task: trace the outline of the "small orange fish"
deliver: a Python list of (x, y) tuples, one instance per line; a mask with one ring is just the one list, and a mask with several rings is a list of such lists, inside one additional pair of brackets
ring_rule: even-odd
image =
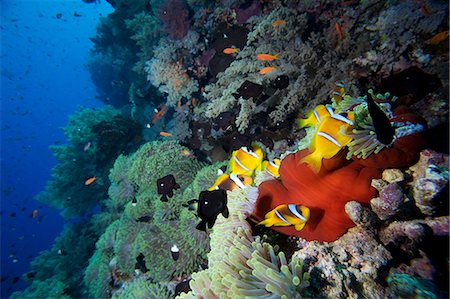
[(259, 54), (255, 57), (259, 60), (264, 61), (271, 61), (277, 59), (278, 59), (279, 54), (274, 55), (266, 54)]
[(237, 53), (239, 49), (235, 48), (225, 48), (223, 51), (224, 54), (232, 54)]
[(435, 35), (430, 39), (430, 43), (433, 45), (436, 45), (445, 40), (449, 35), (449, 31), (444, 31)]
[(36, 209), (32, 211), (31, 218), (33, 218), (37, 217), (38, 213), (38, 209), (37, 211)]
[(335, 24), (335, 29), (339, 40), (342, 40), (344, 36), (343, 37), (343, 33), (341, 25), (337, 22)]
[(198, 99), (194, 97), (193, 99), (192, 97), (192, 101), (190, 102), (192, 102), (192, 106), (195, 107), (196, 107), (198, 103)]
[(281, 20), (277, 20), (272, 23), (273, 28), (274, 27), (277, 27), (286, 23), (286, 22), (287, 21), (283, 20), (279, 19)]
[(263, 68), (258, 72), (263, 75), (264, 75), (271, 72), (275, 70), (276, 68), (272, 66), (268, 66)]
[(186, 157), (187, 157), (191, 156), (191, 152), (189, 150), (185, 149), (184, 149), (180, 151), (181, 156)]
[(161, 135), (159, 136), (168, 137), (172, 136), (173, 135), (167, 132), (161, 131), (159, 134)]
[(95, 175), (94, 177), (92, 177), (86, 180), (85, 183), (86, 186), (92, 184), (96, 179)]
[(181, 100), (182, 99), (178, 100), (177, 107), (178, 109), (181, 108)]

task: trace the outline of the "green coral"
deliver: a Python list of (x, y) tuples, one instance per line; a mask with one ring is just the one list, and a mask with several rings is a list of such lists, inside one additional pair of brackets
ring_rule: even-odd
[[(127, 130), (129, 124), (124, 122), (123, 118), (119, 116), (119, 112), (110, 106), (99, 109), (83, 109), (71, 116), (68, 124), (64, 129), (64, 133), (68, 141), (66, 145), (51, 146), (58, 163), (52, 170), (52, 178), (47, 184), (45, 190), (37, 195), (37, 200), (41, 201), (59, 209), (63, 209), (62, 216), (69, 218), (83, 214), (107, 197), (106, 192), (108, 185), (107, 173), (115, 156), (116, 152), (111, 150), (106, 157), (103, 148), (113, 148), (118, 151), (127, 147), (129, 139), (125, 140), (121, 146), (117, 147), (118, 142), (114, 139), (110, 140), (114, 145), (108, 143), (107, 137), (126, 134), (133, 136), (132, 132)], [(87, 179), (94, 176), (98, 179), (88, 187), (84, 183)], [(108, 131), (101, 130), (105, 124), (113, 124), (119, 122), (118, 126), (108, 126)]]
[(28, 287), (27, 287), (25, 291), (19, 292), (15, 292), (9, 297), (12, 299), (67, 299), (74, 298), (66, 294), (66, 285), (64, 282), (50, 278), (52, 279), (47, 279), (43, 281), (38, 280), (34, 280), (32, 284)]
[(159, 299), (173, 299), (173, 292), (171, 288), (165, 284), (159, 283), (152, 283), (148, 280), (144, 278), (139, 278), (127, 284), (127, 286), (121, 291), (116, 293), (111, 297), (114, 299), (134, 299), (138, 298)]
[[(102, 213), (121, 214), (120, 218), (111, 225), (97, 243), (97, 249), (86, 271), (85, 280), (90, 295), (99, 297), (119, 291), (116, 286), (132, 286), (131, 278), (137, 275), (146, 277), (150, 282), (167, 281), (173, 276), (178, 276), (198, 270), (199, 266), (205, 262), (209, 246), (208, 235), (195, 229), (198, 222), (196, 214), (183, 206), (187, 201), (183, 194), (187, 192), (195, 192), (205, 184), (209, 186), (215, 181), (211, 175), (214, 166), (205, 166), (192, 156), (186, 157), (180, 153), (186, 148), (173, 141), (155, 141), (142, 145), (138, 151), (129, 156), (120, 155), (110, 173), (111, 185), (109, 192), (111, 198), (105, 201), (106, 210)], [(171, 173), (180, 185), (180, 190), (174, 190), (174, 196), (167, 202), (162, 202), (157, 191), (156, 181), (160, 178)], [(176, 244), (180, 251), (180, 258), (174, 262), (169, 249)], [(142, 255), (146, 270), (142, 267), (136, 272), (137, 257)], [(199, 172), (198, 178), (192, 175)], [(205, 178), (207, 172), (210, 180)]]

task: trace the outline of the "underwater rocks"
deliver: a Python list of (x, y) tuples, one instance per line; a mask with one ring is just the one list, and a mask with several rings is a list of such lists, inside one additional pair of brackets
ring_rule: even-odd
[[(449, 178), (448, 155), (438, 153), (431, 150), (426, 150), (421, 153), (419, 162), (417, 164), (410, 168), (413, 173), (414, 180), (411, 185), (413, 190), (413, 197), (416, 205), (424, 215), (432, 216), (441, 212), (437, 210), (444, 205), (441, 199), (446, 202), (448, 198), (448, 186)], [(438, 196), (441, 192), (445, 192), (446, 189), (447, 196)], [(448, 212), (448, 208), (444, 210)]]
[(351, 229), (343, 236), (339, 240), (332, 243), (306, 242), (304, 247), (295, 253), (295, 256), (304, 259), (306, 268), (310, 275), (311, 297), (317, 297), (316, 291), (325, 296), (331, 298), (357, 298), (361, 296), (365, 298), (382, 298), (385, 293), (385, 289), (377, 280), (379, 268), (387, 265), (392, 257), (389, 251), (375, 240), (374, 235), (370, 232), (359, 226)]
[(371, 200), (371, 206), (372, 210), (376, 213), (381, 220), (385, 220), (396, 214), (398, 210), (404, 201), (403, 191), (401, 187), (395, 183), (389, 184), (380, 191), (380, 196)]

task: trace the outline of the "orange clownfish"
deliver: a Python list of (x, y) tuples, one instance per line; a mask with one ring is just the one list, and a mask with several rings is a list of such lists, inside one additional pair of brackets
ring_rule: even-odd
[(237, 48), (225, 48), (223, 51), (224, 54), (229, 54), (227, 55), (236, 53), (240, 50)]
[(336, 86), (334, 90), (333, 91), (333, 96), (332, 94), (333, 99), (337, 105), (342, 99), (343, 99), (346, 94), (344, 85), (341, 83), (336, 83)]
[(92, 177), (86, 180), (84, 184), (87, 186), (93, 183), (96, 179), (95, 175), (94, 177)]
[(251, 177), (248, 176), (231, 174), (231, 175), (226, 174), (222, 174), (217, 178), (216, 182), (207, 190), (210, 191), (220, 189), (227, 191), (232, 191), (237, 188), (239, 188), (243, 189), (251, 185), (253, 181)]
[(286, 21), (284, 20), (278, 19), (280, 20), (277, 20), (273, 22), (272, 21), (272, 26), (275, 27), (277, 27), (286, 23)]
[(241, 147), (239, 150), (233, 151), (232, 156), (229, 163), (228, 168), (231, 174), (238, 175), (251, 176), (254, 170), (261, 167), (263, 157), (263, 153), (261, 147), (254, 145), (252, 150), (247, 149), (247, 147)]
[(274, 209), (266, 214), (264, 220), (258, 223), (258, 225), (265, 225), (266, 227), (275, 226), (294, 226), (297, 231), (299, 231), (303, 229), (310, 216), (310, 209), (302, 205), (290, 204), (284, 204), (278, 206)]
[(162, 131), (158, 134), (160, 134), (160, 136), (167, 137), (173, 136), (171, 135), (173, 134), (166, 132)]
[(310, 126), (311, 127), (316, 125), (321, 122), (321, 120), (325, 117), (331, 116), (327, 108), (323, 105), (318, 105), (315, 109), (307, 114), (307, 118), (298, 120), (298, 124), (300, 128), (302, 128), (306, 126)]
[(276, 178), (277, 178), (281, 175), (279, 175), (279, 170), (281, 162), (279, 159), (274, 159), (270, 161), (264, 161), (263, 163), (263, 167), (265, 170), (265, 172), (271, 175)]
[(271, 72), (275, 70), (276, 68), (272, 66), (268, 66), (263, 68), (258, 72), (263, 75), (264, 75)]
[(320, 122), (310, 144), (309, 149), (311, 153), (303, 158), (300, 162), (306, 162), (315, 173), (318, 173), (321, 167), (322, 159), (323, 158), (329, 159), (336, 155), (341, 149), (350, 143), (352, 139), (350, 137), (340, 134), (341, 129), (343, 126), (344, 131), (348, 131), (354, 124), (354, 114), (351, 112), (347, 113), (347, 117), (333, 112), (330, 106), (326, 105), (331, 116), (323, 118)]
[(271, 61), (277, 59), (278, 59), (279, 54), (273, 55), (267, 54), (261, 53), (263, 54), (259, 54), (255, 57), (259, 60), (264, 61)]

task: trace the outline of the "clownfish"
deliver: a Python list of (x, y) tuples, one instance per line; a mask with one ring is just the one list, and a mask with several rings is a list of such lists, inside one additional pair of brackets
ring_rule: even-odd
[(254, 170), (260, 167), (262, 162), (263, 157), (263, 153), (261, 147), (254, 145), (252, 150), (246, 149), (248, 148), (244, 146), (237, 150), (233, 151), (228, 167), (231, 174), (238, 175), (251, 176)]
[(281, 162), (279, 159), (274, 159), (270, 161), (264, 161), (263, 164), (263, 169), (265, 169), (265, 172), (271, 175), (276, 178), (277, 178), (281, 175), (279, 175), (279, 170)]
[(300, 128), (302, 128), (306, 126), (314, 126), (321, 122), (321, 121), (323, 117), (327, 117), (330, 115), (328, 109), (323, 105), (318, 105), (315, 109), (307, 114), (307, 118), (298, 120), (298, 124)]
[(318, 173), (321, 167), (322, 158), (330, 159), (335, 155), (352, 140), (349, 136), (341, 135), (339, 132), (343, 126), (345, 131), (347, 131), (354, 125), (354, 114), (351, 112), (347, 113), (347, 117), (333, 112), (331, 107), (327, 105), (327, 109), (331, 116), (323, 118), (319, 124), (310, 144), (309, 149), (311, 153), (303, 158), (300, 163), (306, 162), (314, 172)]
[(208, 190), (209, 191), (220, 189), (227, 191), (232, 191), (237, 188), (245, 189), (246, 187), (251, 185), (253, 181), (251, 177), (247, 176), (231, 174), (232, 175), (225, 174), (221, 174), (217, 179), (215, 182)]
[(310, 217), (310, 210), (307, 206), (292, 204), (284, 204), (278, 206), (274, 209), (269, 212), (265, 215), (265, 219), (257, 224), (260, 225), (265, 225), (266, 227), (275, 226), (294, 226), (297, 231), (302, 230)]
[(336, 86), (334, 90), (333, 91), (332, 97), (336, 104), (337, 104), (343, 99), (346, 94), (344, 85), (340, 83), (336, 83)]

